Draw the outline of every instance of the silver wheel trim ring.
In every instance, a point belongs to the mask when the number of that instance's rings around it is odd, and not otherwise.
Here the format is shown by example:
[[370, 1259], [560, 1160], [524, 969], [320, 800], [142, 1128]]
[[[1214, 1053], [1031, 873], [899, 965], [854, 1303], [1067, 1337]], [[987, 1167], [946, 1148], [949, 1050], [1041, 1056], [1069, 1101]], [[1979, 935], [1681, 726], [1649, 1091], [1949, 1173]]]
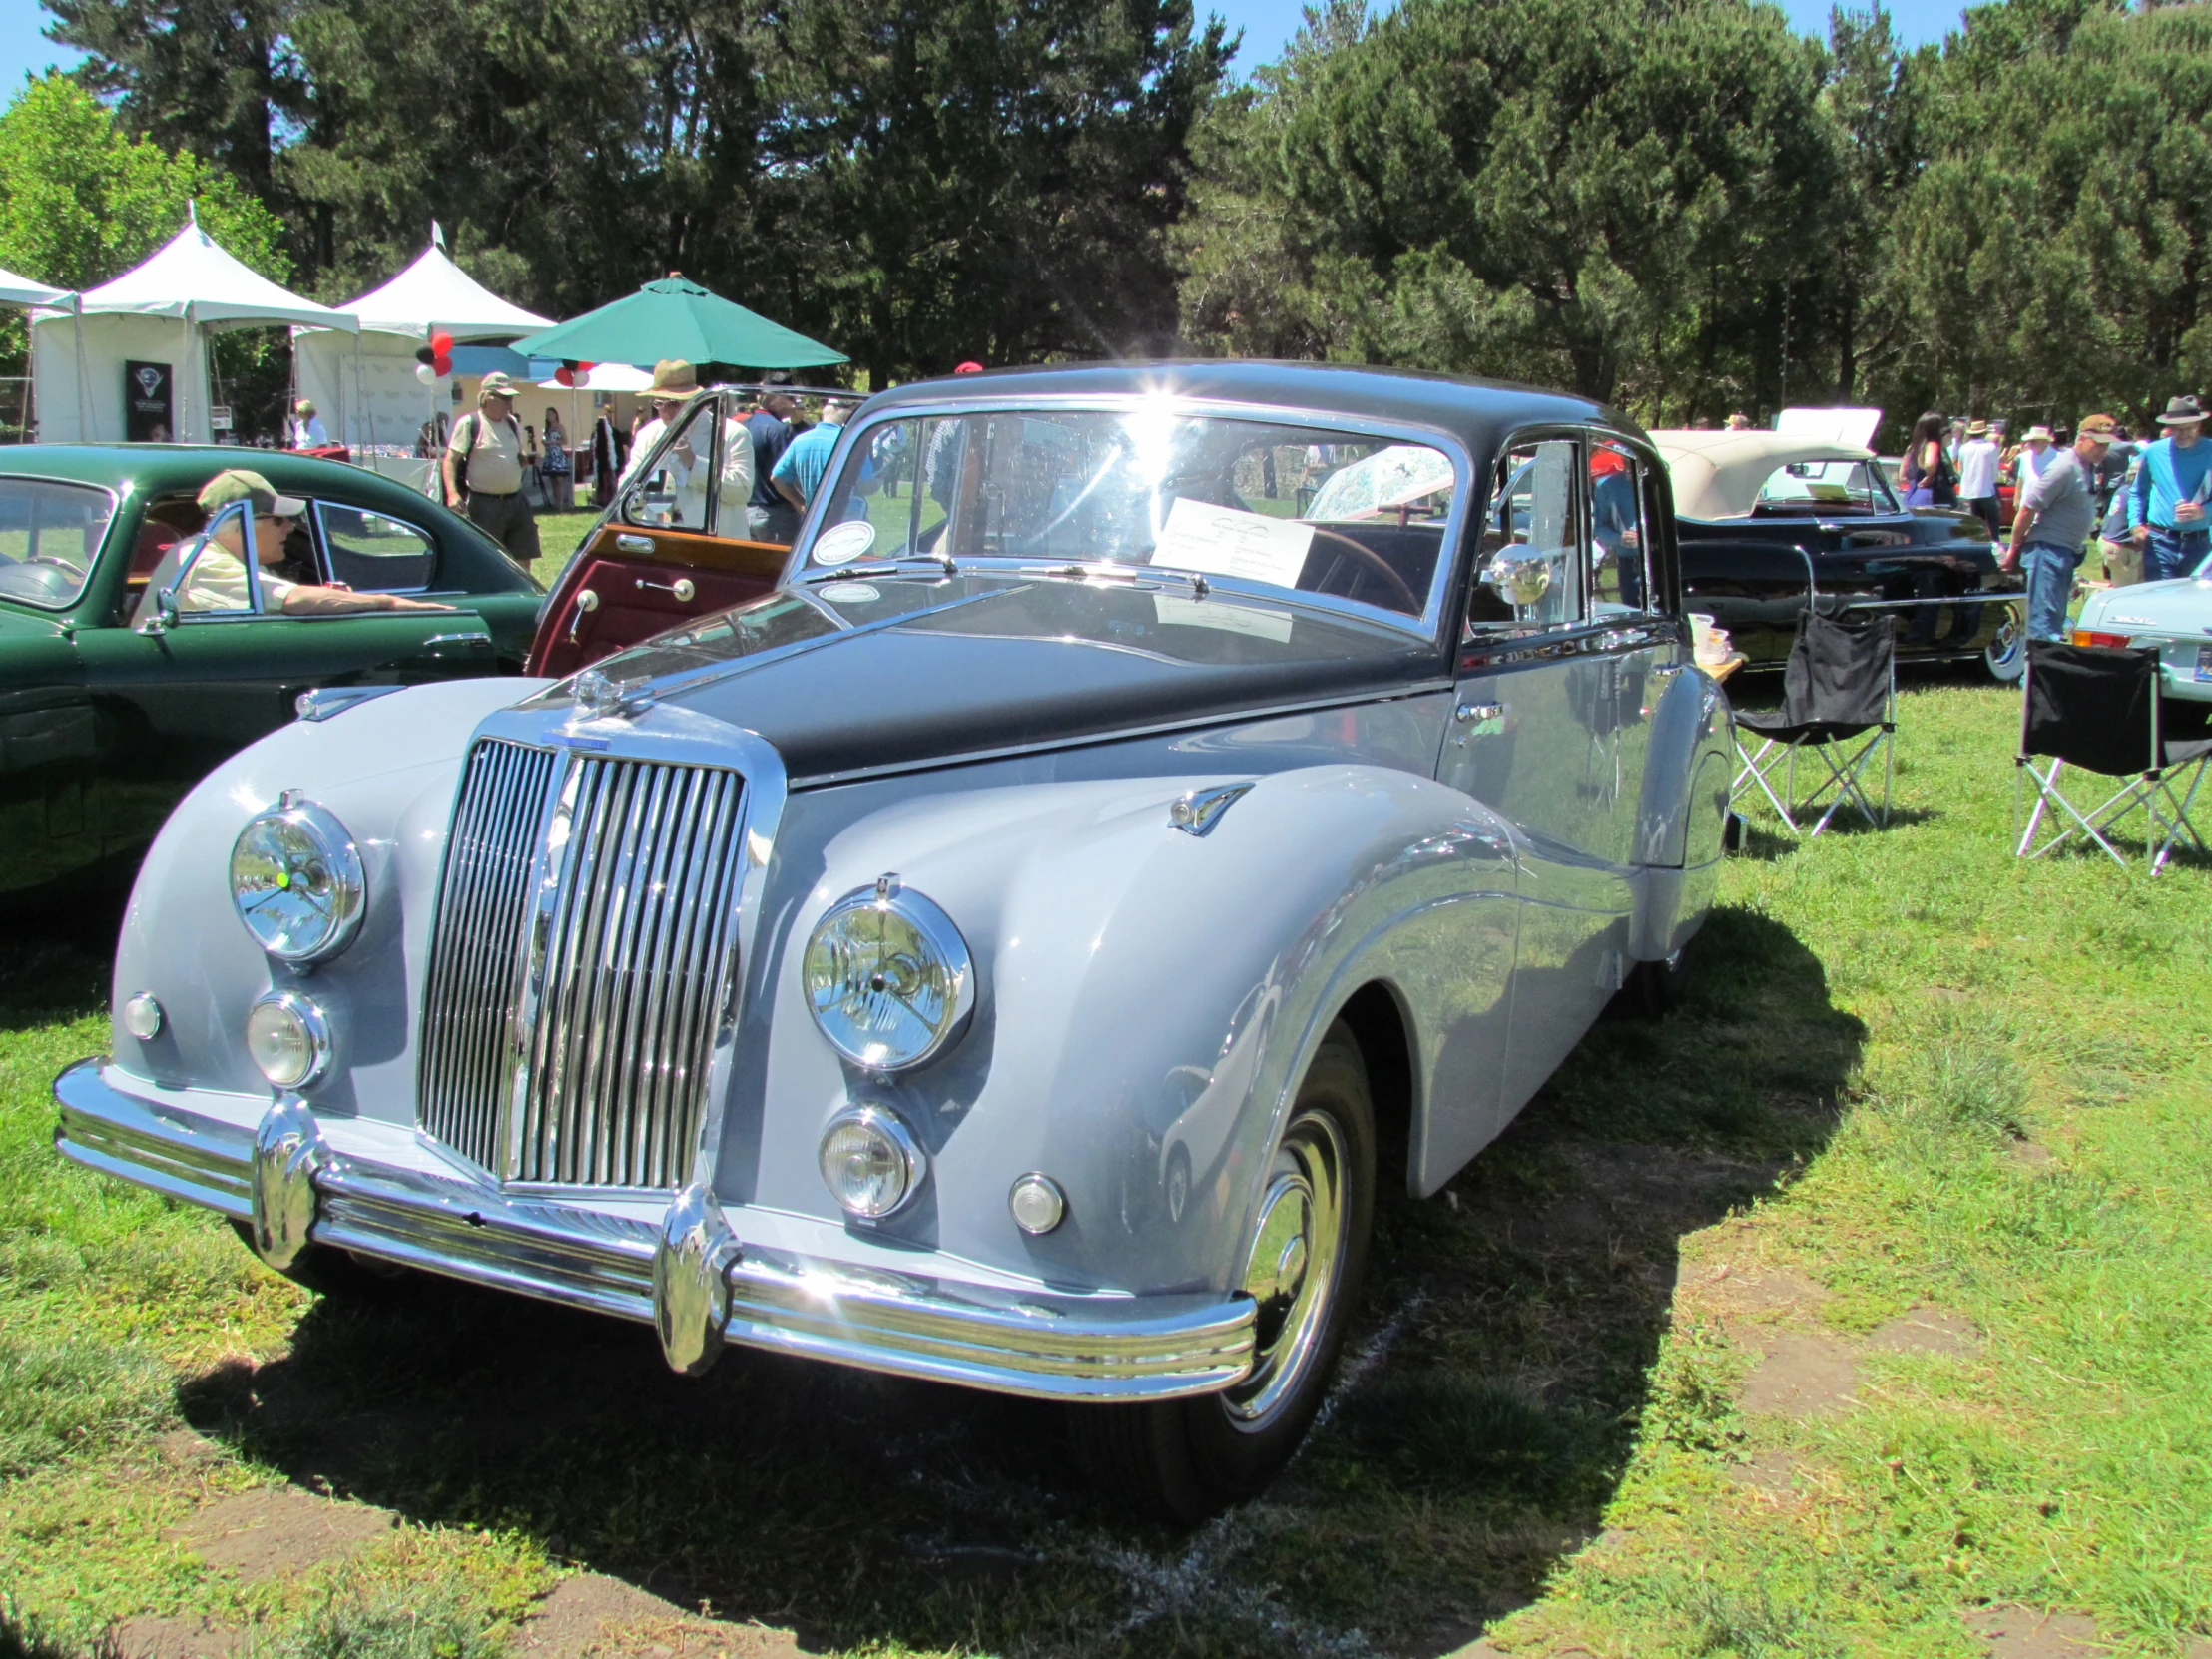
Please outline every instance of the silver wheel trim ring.
[[1992, 668], [2007, 666], [2023, 651], [2025, 631], [2014, 618], [2012, 611], [2007, 607], [2005, 620], [2001, 623], [1998, 635], [1985, 650], [1985, 657]]
[[[1346, 1153], [1342, 1132], [1332, 1115], [1312, 1110], [1295, 1116], [1277, 1148], [1243, 1285], [1262, 1305], [1261, 1329], [1252, 1372], [1241, 1382], [1217, 1396], [1231, 1425], [1247, 1433], [1268, 1429], [1318, 1361], [1321, 1338], [1334, 1307], [1349, 1218], [1344, 1200]], [[1303, 1270], [1281, 1320], [1271, 1319], [1268, 1303], [1281, 1271], [1286, 1246], [1303, 1245]], [[1291, 1220], [1303, 1208], [1303, 1226]]]

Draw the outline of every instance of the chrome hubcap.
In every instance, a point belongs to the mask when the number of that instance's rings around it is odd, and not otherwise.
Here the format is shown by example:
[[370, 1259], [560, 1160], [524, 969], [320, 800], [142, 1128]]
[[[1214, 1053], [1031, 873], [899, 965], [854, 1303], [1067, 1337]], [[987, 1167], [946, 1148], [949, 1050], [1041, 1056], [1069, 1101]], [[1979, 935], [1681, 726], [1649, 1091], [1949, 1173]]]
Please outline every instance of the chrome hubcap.
[[1335, 1294], [1348, 1220], [1344, 1194], [1346, 1155], [1341, 1130], [1329, 1115], [1312, 1111], [1295, 1118], [1276, 1151], [1242, 1287], [1257, 1305], [1254, 1367], [1245, 1381], [1219, 1396], [1231, 1421], [1248, 1432], [1265, 1428], [1297, 1390], [1316, 1359]]

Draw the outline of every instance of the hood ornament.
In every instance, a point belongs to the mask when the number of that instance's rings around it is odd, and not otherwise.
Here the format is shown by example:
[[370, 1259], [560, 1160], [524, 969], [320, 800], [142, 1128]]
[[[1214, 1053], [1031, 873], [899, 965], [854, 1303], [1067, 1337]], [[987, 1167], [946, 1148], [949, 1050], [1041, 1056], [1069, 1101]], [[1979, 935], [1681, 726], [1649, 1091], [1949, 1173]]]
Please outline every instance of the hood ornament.
[[611, 718], [630, 719], [643, 710], [652, 700], [646, 691], [648, 679], [616, 680], [596, 669], [587, 669], [576, 677], [569, 688], [576, 706], [584, 717], [592, 719]]

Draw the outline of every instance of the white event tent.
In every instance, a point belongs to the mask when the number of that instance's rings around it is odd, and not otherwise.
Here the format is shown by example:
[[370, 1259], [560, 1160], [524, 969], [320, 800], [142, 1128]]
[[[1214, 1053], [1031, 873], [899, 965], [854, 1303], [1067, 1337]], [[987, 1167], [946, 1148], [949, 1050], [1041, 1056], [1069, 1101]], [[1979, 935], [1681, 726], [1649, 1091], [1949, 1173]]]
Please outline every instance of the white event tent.
[[79, 295], [73, 310], [35, 312], [32, 330], [33, 379], [41, 442], [123, 442], [130, 399], [126, 363], [167, 365], [173, 394], [171, 435], [180, 442], [211, 442], [207, 334], [228, 327], [308, 324], [351, 331], [359, 326], [353, 317], [293, 294], [250, 270], [200, 229], [195, 218], [179, 235], [140, 266], [109, 282]]
[[359, 331], [349, 336], [321, 327], [296, 328], [293, 335], [295, 393], [313, 402], [332, 440], [371, 451], [379, 447], [411, 452], [420, 428], [450, 395], [448, 386], [424, 387], [416, 377], [416, 353], [434, 333], [449, 333], [456, 342], [512, 338], [550, 326], [550, 321], [497, 296], [466, 275], [447, 256], [434, 228], [432, 246], [387, 283], [342, 307]]

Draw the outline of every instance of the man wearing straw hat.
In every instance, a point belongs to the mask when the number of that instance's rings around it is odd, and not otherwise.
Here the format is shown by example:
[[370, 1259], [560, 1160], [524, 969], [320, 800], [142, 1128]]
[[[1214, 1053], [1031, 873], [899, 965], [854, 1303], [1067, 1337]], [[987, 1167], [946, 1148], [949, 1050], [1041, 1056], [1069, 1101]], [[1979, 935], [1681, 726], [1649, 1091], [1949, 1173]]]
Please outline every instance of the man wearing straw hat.
[[2201, 440], [2204, 412], [2194, 396], [2173, 396], [2158, 421], [2167, 435], [2145, 446], [2129, 496], [2129, 527], [2134, 546], [2142, 553], [2143, 581], [2167, 580], [2191, 574], [2205, 559], [2212, 536], [2212, 518], [2208, 518], [2207, 499], [2212, 496], [2212, 447]]
[[[669, 427], [680, 419], [685, 405], [699, 389], [695, 366], [678, 358], [657, 362], [646, 396], [654, 417], [636, 431], [630, 463], [621, 477], [624, 485], [649, 468], [666, 476], [674, 499], [674, 525], [695, 530], [706, 529], [711, 459], [706, 451], [710, 429], [698, 418], [683, 427], [675, 443], [656, 459], [654, 455]], [[725, 419], [722, 432], [721, 511], [716, 533], [742, 539], [748, 532], [744, 509], [755, 482], [753, 447], [739, 421]]]
[[527, 569], [541, 551], [534, 515], [522, 492], [524, 442], [520, 424], [513, 413], [516, 385], [507, 373], [495, 371], [483, 377], [478, 394], [479, 409], [455, 422], [442, 464], [447, 506], [461, 510]]

